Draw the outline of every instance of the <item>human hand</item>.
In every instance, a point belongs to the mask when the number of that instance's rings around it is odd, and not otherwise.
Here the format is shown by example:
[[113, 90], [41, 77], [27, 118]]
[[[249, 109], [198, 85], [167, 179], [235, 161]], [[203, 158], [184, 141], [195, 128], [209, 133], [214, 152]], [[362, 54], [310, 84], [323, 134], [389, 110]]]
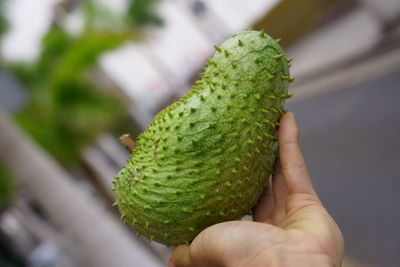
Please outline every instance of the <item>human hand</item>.
[[279, 144], [280, 158], [276, 167], [276, 172], [273, 176], [268, 187], [253, 210], [253, 221], [233, 221], [220, 223], [209, 227], [201, 232], [190, 245], [180, 245], [173, 251], [168, 267], [186, 267], [225, 266], [230, 267], [291, 266], [341, 266], [344, 250], [344, 243], [340, 229], [324, 207], [312, 186], [298, 142], [298, 130], [293, 113], [287, 113], [282, 116], [279, 132]]

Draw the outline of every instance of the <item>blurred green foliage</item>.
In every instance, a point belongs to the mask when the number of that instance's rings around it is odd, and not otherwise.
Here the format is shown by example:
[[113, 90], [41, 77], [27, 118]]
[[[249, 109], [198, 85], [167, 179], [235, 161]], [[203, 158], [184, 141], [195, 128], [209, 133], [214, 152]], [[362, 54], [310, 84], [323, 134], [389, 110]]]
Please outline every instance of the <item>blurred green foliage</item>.
[[126, 35], [97, 31], [87, 32], [76, 38], [70, 36], [58, 27], [53, 27], [44, 38], [41, 55], [37, 61], [30, 65], [19, 64], [9, 65], [13, 72], [30, 90], [30, 100], [26, 106], [16, 114], [16, 120], [32, 137], [58, 159], [65, 163], [72, 163], [80, 158], [80, 151], [82, 147], [88, 144], [101, 132], [113, 126], [124, 113], [124, 104], [118, 96], [101, 88], [92, 80], [90, 72], [97, 62], [98, 57], [104, 52], [115, 48], [128, 38]]
[[[19, 125], [55, 157], [64, 164], [69, 165], [80, 159], [80, 153], [83, 147], [93, 142], [100, 133], [115, 126], [123, 119], [127, 105], [116, 92], [103, 87], [94, 77], [97, 61], [102, 54], [118, 47], [127, 40], [134, 40], [137, 32], [131, 24], [127, 24], [126, 17], [119, 18], [110, 13], [107, 9], [87, 0], [84, 5], [85, 22], [82, 32], [77, 35], [70, 34], [56, 24], [52, 26], [42, 40], [42, 49], [39, 58], [34, 62], [28, 64], [24, 63], [12, 63], [8, 65], [13, 74], [18, 77], [29, 91], [30, 99], [26, 106], [16, 114], [15, 118]], [[140, 25], [153, 21], [150, 9], [153, 5], [143, 4], [132, 4], [140, 1], [132, 1], [129, 6], [133, 13], [128, 16]]]
[[6, 0], [0, 0], [0, 39], [2, 34], [3, 35], [6, 31], [8, 29], [8, 25], [7, 21], [5, 17], [5, 10]]
[[126, 16], [128, 23], [130, 23], [137, 27], [140, 27], [146, 25], [154, 25], [159, 26], [163, 25], [163, 21], [157, 14], [153, 12], [154, 8], [161, 0], [131, 0], [128, 5], [127, 16]]
[[16, 185], [10, 174], [2, 164], [0, 164], [0, 210], [5, 207], [5, 206], [9, 200], [10, 200], [14, 193], [16, 189]]

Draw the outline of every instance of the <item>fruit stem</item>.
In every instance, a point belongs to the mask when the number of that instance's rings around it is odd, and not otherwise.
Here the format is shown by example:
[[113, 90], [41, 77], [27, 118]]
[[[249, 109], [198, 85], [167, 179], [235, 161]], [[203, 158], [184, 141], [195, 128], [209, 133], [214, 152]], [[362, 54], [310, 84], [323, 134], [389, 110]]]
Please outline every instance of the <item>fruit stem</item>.
[[120, 136], [119, 139], [122, 145], [124, 145], [131, 153], [136, 146], [136, 145], [135, 141], [131, 138], [130, 134], [124, 134]]

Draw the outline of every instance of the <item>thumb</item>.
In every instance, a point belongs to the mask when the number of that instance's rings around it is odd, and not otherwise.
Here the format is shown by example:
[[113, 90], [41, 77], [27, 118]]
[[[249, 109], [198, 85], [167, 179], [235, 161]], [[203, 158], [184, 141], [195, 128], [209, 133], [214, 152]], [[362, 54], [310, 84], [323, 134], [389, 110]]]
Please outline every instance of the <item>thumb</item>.
[[280, 160], [283, 175], [286, 182], [289, 193], [286, 203], [286, 217], [282, 222], [281, 227], [287, 230], [298, 230], [309, 233], [327, 240], [333, 240], [332, 244], [338, 244], [342, 243], [342, 236], [340, 230], [333, 219], [329, 214], [322, 204], [312, 185], [299, 145], [298, 130], [293, 113], [287, 113], [281, 118], [279, 137]]
[[324, 209], [312, 185], [299, 144], [299, 133], [293, 113], [288, 112], [282, 116], [279, 133], [279, 143], [281, 170], [282, 174], [286, 183], [289, 195], [286, 200], [286, 212], [287, 216], [285, 222], [304, 227], [309, 224], [309, 221], [314, 219], [315, 215]]
[[310, 230], [316, 230], [315, 220], [320, 218], [320, 214], [324, 209], [314, 189], [309, 176], [304, 159], [302, 155], [299, 143], [299, 131], [293, 113], [288, 112], [282, 116], [279, 133], [279, 144], [281, 168], [282, 174], [286, 183], [289, 195], [286, 201], [286, 214], [287, 214], [285, 222], [290, 224], [285, 226], [294, 226], [303, 230], [310, 228]]
[[316, 195], [315, 191], [312, 185], [299, 144], [299, 131], [295, 120], [294, 113], [288, 112], [282, 116], [280, 123], [279, 136], [279, 146], [281, 169], [282, 173], [287, 185], [289, 193], [290, 194], [302, 193]]

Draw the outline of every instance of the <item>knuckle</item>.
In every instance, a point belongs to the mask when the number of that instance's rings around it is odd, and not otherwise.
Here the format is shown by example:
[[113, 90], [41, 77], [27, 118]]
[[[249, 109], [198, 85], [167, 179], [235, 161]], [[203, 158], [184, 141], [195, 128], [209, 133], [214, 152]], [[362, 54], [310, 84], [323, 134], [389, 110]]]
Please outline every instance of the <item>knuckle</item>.
[[315, 195], [306, 193], [297, 193], [293, 194], [288, 197], [287, 212], [290, 213], [295, 213], [301, 210], [312, 208], [319, 208], [323, 209], [322, 205], [318, 198]]
[[281, 162], [281, 167], [283, 171], [287, 171], [303, 169], [305, 168], [305, 163], [303, 162], [295, 163], [297, 162], [290, 162], [285, 161]]

